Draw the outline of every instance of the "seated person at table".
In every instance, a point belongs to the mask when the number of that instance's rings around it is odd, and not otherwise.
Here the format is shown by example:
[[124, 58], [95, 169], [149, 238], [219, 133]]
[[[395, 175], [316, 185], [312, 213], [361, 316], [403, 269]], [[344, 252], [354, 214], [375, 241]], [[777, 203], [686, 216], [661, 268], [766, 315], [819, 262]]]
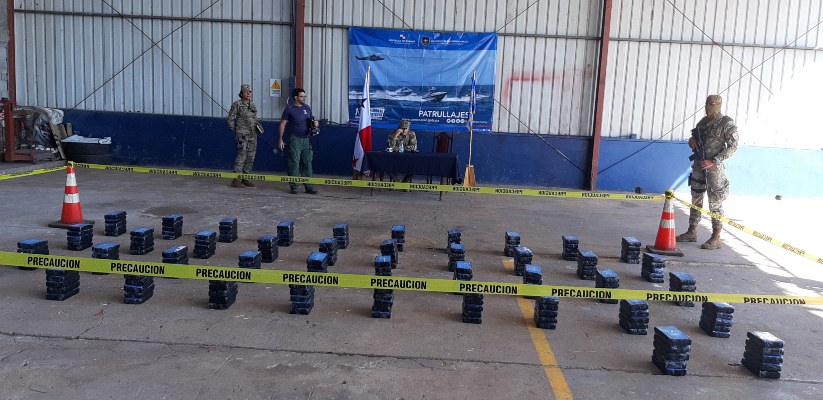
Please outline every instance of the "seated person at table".
[[[415, 132], [410, 130], [410, 120], [401, 120], [397, 129], [389, 135], [387, 140], [388, 148], [395, 152], [400, 152], [401, 145], [404, 152], [417, 152], [417, 141]], [[402, 182], [412, 182], [412, 175], [406, 175], [402, 180]], [[397, 178], [396, 174], [390, 174], [390, 177], [397, 182]]]

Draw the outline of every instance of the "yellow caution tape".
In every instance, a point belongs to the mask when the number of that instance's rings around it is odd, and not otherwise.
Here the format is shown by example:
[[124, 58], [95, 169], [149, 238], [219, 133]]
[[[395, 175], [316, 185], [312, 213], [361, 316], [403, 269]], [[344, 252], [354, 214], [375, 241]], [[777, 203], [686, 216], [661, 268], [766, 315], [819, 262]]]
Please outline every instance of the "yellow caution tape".
[[314, 178], [272, 175], [266, 174], [242, 174], [231, 172], [174, 169], [106, 165], [77, 163], [73, 163], [76, 167], [92, 169], [135, 172], [187, 176], [225, 178], [234, 178], [258, 181], [353, 187], [377, 189], [403, 189], [419, 191], [431, 191], [478, 194], [489, 194], [546, 197], [610, 199], [621, 200], [665, 200], [664, 195], [649, 195], [599, 192], [580, 192], [557, 190], [483, 187], [472, 187], [456, 185], [426, 184], [343, 179], [331, 178]]
[[729, 225], [754, 236], [767, 242], [813, 261], [819, 264], [823, 264], [823, 258], [809, 253], [802, 249], [776, 239], [771, 236], [750, 228], [707, 210], [673, 196], [677, 200], [685, 205], [726, 223]]
[[58, 167], [53, 167], [22, 172], [18, 172], [7, 174], [0, 175], [0, 180], [3, 180], [15, 178], [40, 174], [57, 171], [64, 171], [66, 167], [64, 166], [56, 166]]
[[330, 273], [319, 273], [278, 270], [244, 269], [233, 267], [223, 267], [145, 262], [4, 252], [0, 252], [0, 265], [45, 268], [55, 268], [85, 272], [109, 273], [206, 280], [220, 280], [274, 284], [291, 284], [364, 289], [385, 289], [466, 294], [471, 293], [525, 296], [554, 296], [568, 298], [609, 299], [640, 299], [650, 301], [678, 301], [797, 305], [823, 305], [823, 296], [815, 297], [687, 292], [676, 292], [521, 284], [391, 276], [393, 277]]

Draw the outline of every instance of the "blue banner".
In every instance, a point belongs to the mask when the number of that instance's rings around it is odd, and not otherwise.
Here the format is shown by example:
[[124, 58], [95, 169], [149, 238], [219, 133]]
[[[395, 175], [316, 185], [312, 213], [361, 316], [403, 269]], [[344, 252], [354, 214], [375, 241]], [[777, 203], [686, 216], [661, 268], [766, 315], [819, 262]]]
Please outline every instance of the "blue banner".
[[367, 71], [370, 67], [370, 100], [373, 127], [395, 129], [402, 118], [410, 120], [414, 129], [457, 131], [465, 131], [471, 115], [472, 74], [476, 71], [477, 75], [475, 98], [474, 131], [491, 131], [494, 106], [494, 86], [497, 33], [443, 33], [351, 27], [349, 31], [349, 93], [348, 100], [350, 123], [356, 125], [359, 118], [359, 106], [364, 98], [363, 87]]

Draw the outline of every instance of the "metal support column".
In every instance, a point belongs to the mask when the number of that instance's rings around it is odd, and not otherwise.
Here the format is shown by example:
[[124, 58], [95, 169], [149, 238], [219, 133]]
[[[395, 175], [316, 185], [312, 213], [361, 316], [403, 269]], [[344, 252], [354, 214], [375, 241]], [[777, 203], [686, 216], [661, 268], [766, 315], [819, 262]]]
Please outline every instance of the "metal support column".
[[604, 0], [603, 7], [599, 64], [595, 102], [595, 108], [593, 132], [592, 137], [590, 178], [589, 185], [589, 190], [596, 191], [597, 178], [599, 165], [599, 156], [603, 114], [603, 108], [606, 76], [608, 61], [608, 52], [612, 6], [612, 0]]
[[294, 63], [295, 83], [296, 87], [303, 87], [304, 52], [305, 32], [305, 0], [294, 0], [294, 42], [295, 46], [294, 51]]

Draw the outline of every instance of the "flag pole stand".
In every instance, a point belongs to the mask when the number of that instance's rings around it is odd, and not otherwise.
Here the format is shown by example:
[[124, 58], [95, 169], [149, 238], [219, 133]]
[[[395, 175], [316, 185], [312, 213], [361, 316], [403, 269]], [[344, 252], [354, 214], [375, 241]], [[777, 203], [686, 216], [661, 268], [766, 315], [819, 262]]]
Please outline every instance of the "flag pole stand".
[[473, 187], [477, 185], [476, 184], [474, 169], [473, 165], [469, 164], [466, 167], [465, 173], [465, 177], [463, 182], [463, 186], [469, 186]]

